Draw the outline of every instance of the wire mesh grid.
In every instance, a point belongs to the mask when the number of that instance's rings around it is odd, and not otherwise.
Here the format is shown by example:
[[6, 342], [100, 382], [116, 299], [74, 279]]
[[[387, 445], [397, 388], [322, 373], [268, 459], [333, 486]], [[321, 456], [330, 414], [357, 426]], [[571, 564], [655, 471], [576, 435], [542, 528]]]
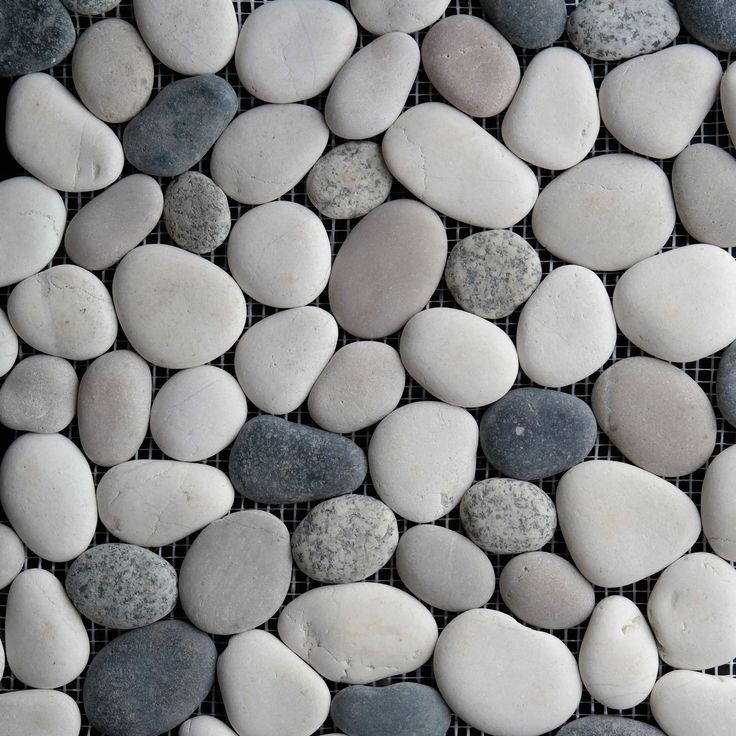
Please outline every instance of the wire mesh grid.
[[[716, 144], [733, 152], [718, 101], [692, 141]], [[291, 532], [314, 504], [305, 503], [283, 506], [259, 505], [237, 496], [232, 511], [258, 507], [279, 516]], [[715, 405], [715, 380], [719, 355], [681, 366], [697, 381]], [[656, 576], [622, 588], [608, 589], [596, 588], [596, 601], [610, 594], [622, 594], [633, 600], [643, 612]], [[512, 229], [537, 248], [545, 275], [562, 264], [534, 241], [530, 216]], [[421, 68], [406, 106], [442, 100]], [[171, 545], [156, 550], [178, 570], [196, 533]], [[220, 73], [238, 91], [241, 113], [260, 103], [242, 89], [232, 62]], [[356, 221], [323, 220], [335, 253]], [[120, 633], [86, 621], [93, 655]], [[699, 504], [703, 469], [688, 476], [670, 480]], [[217, 683], [195, 713], [226, 717]], [[451, 249], [460, 239], [480, 230], [443, 216]], [[588, 458], [625, 460], [602, 432]], [[717, 412], [718, 430], [714, 455], [735, 442], [736, 433]], [[626, 150], [602, 127], [591, 156]], [[561, 638], [576, 656], [585, 630], [584, 625], [552, 633]], [[478, 0], [452, 0], [445, 14], [468, 13], [484, 17]], [[286, 602], [317, 585], [295, 568]], [[418, 670], [380, 683], [407, 681], [434, 684], [430, 662]], [[614, 355], [601, 370], [626, 357], [642, 353], [619, 333]], [[609, 712], [585, 691], [574, 717]], [[369, 580], [403, 587], [392, 560]], [[564, 390], [588, 402], [598, 372]], [[29, 554], [26, 567], [41, 567], [53, 572], [63, 581], [68, 565], [51, 563]], [[432, 397], [408, 376], [401, 404]], [[443, 281], [431, 298], [428, 307], [457, 307]], [[247, 328], [276, 310], [248, 300]], [[180, 76], [157, 62], [153, 94]], [[63, 195], [68, 208], [68, 221], [93, 195], [70, 193]], [[70, 57], [49, 72], [73, 91]], [[235, 0], [239, 24], [265, 0]], [[453, 716], [448, 735], [478, 736], [479, 732]], [[105, 17], [119, 17], [134, 23], [132, 0], [125, 0]], [[652, 723], [648, 701], [619, 714]], [[693, 243], [679, 222], [665, 249]], [[148, 434], [136, 458], [164, 458]], [[283, 198], [311, 207], [302, 181]], [[589, 62], [597, 86], [616, 63]], [[84, 674], [62, 689], [81, 705]], [[144, 242], [174, 244], [161, 222]], [[478, 452], [476, 480], [499, 475]], [[569, 558], [560, 530], [544, 549]], [[520, 310], [497, 322], [514, 340]], [[476, 121], [499, 140], [501, 116]], [[25, 688], [6, 667], [0, 690], [13, 690]], [[457, 508], [435, 523], [461, 532]], [[152, 365], [154, 388], [158, 390], [173, 372]], [[226, 270], [226, 243], [205, 257]], [[234, 374], [232, 349], [212, 363]], [[101, 19], [72, 15], [78, 34]], [[226, 471], [229, 453], [227, 449], [205, 462]], [[305, 405], [286, 417], [293, 421], [312, 424]], [[0, 591], [0, 633], [4, 640], [4, 621], [8, 590]], [[93, 544], [117, 541], [100, 523]], [[455, 616], [439, 609], [432, 609], [440, 630]], [[554, 498], [557, 477], [538, 480], [539, 486]], [[371, 428], [351, 435], [360, 446], [366, 450], [371, 433]], [[610, 295], [620, 273], [601, 273], [601, 277]], [[496, 590], [487, 607], [509, 613]], [[535, 168], [541, 188], [551, 181], [554, 172]], [[516, 49], [523, 72], [535, 52]], [[497, 576], [510, 557], [490, 555]], [[83, 715], [81, 736], [100, 736]], [[250, 208], [231, 201], [231, 214], [234, 221]], [[412, 197], [400, 185], [394, 184], [390, 199]], [[114, 269], [107, 269], [98, 274], [109, 289]], [[79, 445], [76, 421], [64, 433]], [[209, 175], [209, 155], [194, 168]], [[357, 493], [375, 494], [369, 477]], [[50, 265], [64, 264], [67, 260], [62, 247]], [[733, 663], [718, 668], [718, 675], [734, 675]], [[0, 289], [0, 307], [5, 309], [10, 288]], [[359, 48], [374, 39], [360, 28]], [[114, 349], [129, 348], [120, 330]], [[341, 330], [337, 347], [355, 339]], [[329, 309], [326, 291], [313, 304]], [[324, 110], [324, 94], [307, 103]], [[532, 385], [529, 379], [520, 373], [514, 386]], [[227, 637], [213, 637], [220, 653], [226, 645]], [[276, 635], [276, 616], [263, 627]], [[34, 352], [28, 345], [21, 343], [21, 359]], [[92, 466], [96, 483], [107, 469]], [[324, 734], [334, 730], [329, 719], [317, 733]], [[708, 548], [702, 537], [693, 547], [694, 552]], [[80, 378], [88, 363], [78, 361], [75, 366]], [[669, 176], [672, 161], [658, 162]], [[388, 344], [398, 348], [397, 335], [385, 339]], [[727, 54], [719, 55], [724, 69], [731, 60]], [[401, 532], [413, 524], [398, 518]], [[170, 617], [185, 618], [180, 605]], [[692, 42], [683, 33], [675, 43]], [[567, 0], [568, 11], [577, 4], [576, 0]], [[342, 142], [332, 137], [327, 148]], [[420, 45], [425, 31], [414, 35]], [[570, 45], [564, 36], [556, 45]], [[248, 419], [258, 414], [251, 405]], [[123, 176], [135, 171], [127, 164]], [[120, 137], [124, 126], [113, 126]], [[471, 411], [479, 421], [482, 410]], [[328, 682], [334, 694], [340, 687]], [[349, 0], [336, 0], [348, 6]], [[0, 509], [0, 521], [6, 521]]]

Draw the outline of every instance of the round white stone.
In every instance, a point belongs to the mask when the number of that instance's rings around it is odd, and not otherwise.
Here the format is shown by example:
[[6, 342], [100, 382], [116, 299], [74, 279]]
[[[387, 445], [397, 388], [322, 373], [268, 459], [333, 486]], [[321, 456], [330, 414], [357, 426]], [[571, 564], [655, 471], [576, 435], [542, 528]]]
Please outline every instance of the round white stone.
[[17, 360], [19, 345], [17, 336], [4, 311], [0, 308], [0, 378], [9, 372]]
[[435, 308], [421, 311], [409, 320], [402, 331], [400, 343], [401, 359], [409, 374], [432, 395], [447, 403], [465, 407], [479, 407], [495, 402], [508, 392], [517, 377], [518, 361], [514, 344], [505, 332], [491, 322], [458, 309]]
[[555, 388], [571, 384], [590, 376], [608, 360], [615, 347], [617, 330], [610, 299], [600, 278], [590, 270], [577, 266], [563, 266], [555, 269], [545, 278], [523, 307], [519, 319], [516, 344], [521, 367], [528, 377], [540, 385]]
[[81, 728], [81, 714], [78, 706], [72, 698], [64, 693], [53, 690], [26, 690], [0, 694], [0, 721], [3, 725], [3, 736], [66, 736], [78, 736]]
[[237, 736], [237, 734], [225, 724], [221, 721], [213, 717], [204, 715], [199, 715], [186, 721], [179, 727], [178, 736]]
[[453, 509], [474, 480], [478, 439], [478, 425], [470, 413], [461, 408], [434, 401], [417, 401], [397, 409], [382, 420], [372, 435], [368, 451], [370, 474], [379, 497], [396, 513], [411, 521], [420, 523], [434, 521]]
[[[20, 539], [10, 526], [0, 524], [0, 590], [8, 586], [15, 578], [23, 568], [26, 558], [24, 546]], [[0, 665], [0, 676], [2, 676], [2, 668]]]
[[388, 677], [413, 671], [430, 659], [437, 640], [438, 629], [432, 614], [418, 601], [407, 593], [385, 584], [360, 582], [314, 588], [294, 599], [281, 612], [278, 622], [278, 633], [283, 642], [326, 679], [352, 684], [366, 684]]
[[722, 77], [720, 85], [720, 99], [723, 114], [732, 143], [736, 138], [736, 64], [730, 64]]
[[406, 33], [414, 33], [432, 24], [442, 16], [449, 4], [450, 0], [404, 0], [398, 4], [395, 0], [351, 0], [351, 10], [362, 27], [376, 36], [394, 31], [400, 31]]
[[732, 490], [732, 481], [736, 474], [736, 447], [728, 447], [715, 457], [707, 469], [702, 487], [701, 502], [701, 514], [704, 534], [713, 550], [720, 556], [730, 561], [736, 561], [736, 511], [736, 497]]

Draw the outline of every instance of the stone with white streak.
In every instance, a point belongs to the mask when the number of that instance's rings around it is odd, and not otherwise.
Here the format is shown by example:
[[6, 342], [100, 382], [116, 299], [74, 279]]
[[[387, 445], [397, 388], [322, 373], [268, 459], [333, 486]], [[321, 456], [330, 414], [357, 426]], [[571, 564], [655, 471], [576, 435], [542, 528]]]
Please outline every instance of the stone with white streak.
[[4, 736], [68, 736], [78, 736], [81, 728], [81, 716], [79, 707], [69, 695], [55, 690], [32, 690], [0, 693], [0, 721], [3, 725]]
[[406, 33], [414, 33], [432, 24], [442, 16], [449, 4], [449, 0], [403, 0], [399, 2], [395, 0], [352, 0], [351, 5], [351, 10], [362, 27], [374, 35], [379, 35], [395, 31], [400, 31]]
[[736, 535], [733, 530], [736, 529], [736, 498], [732, 491], [732, 481], [736, 474], [736, 447], [728, 447], [715, 457], [707, 468], [702, 488], [701, 503], [701, 514], [704, 533], [710, 545], [718, 555], [729, 561], [736, 561]]

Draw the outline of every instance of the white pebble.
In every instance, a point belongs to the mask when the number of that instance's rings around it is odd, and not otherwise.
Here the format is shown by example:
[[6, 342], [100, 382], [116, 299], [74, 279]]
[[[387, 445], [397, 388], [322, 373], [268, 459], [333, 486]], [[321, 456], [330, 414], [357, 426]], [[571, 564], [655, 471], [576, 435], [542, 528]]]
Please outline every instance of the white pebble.
[[[26, 558], [24, 546], [20, 539], [10, 526], [0, 524], [0, 590], [8, 586], [15, 578], [23, 568]], [[0, 678], [2, 675], [2, 668], [0, 665]]]
[[394, 0], [352, 0], [351, 9], [361, 26], [374, 35], [379, 35], [395, 31], [400, 31], [406, 33], [414, 33], [432, 24], [442, 16], [449, 4], [450, 0], [404, 0], [399, 3]]
[[189, 719], [181, 725], [178, 732], [178, 736], [237, 736], [237, 734], [221, 721], [211, 716], [201, 715]]
[[732, 492], [733, 480], [736, 475], [736, 447], [728, 447], [715, 457], [707, 469], [703, 481], [701, 499], [701, 514], [704, 533], [710, 545], [718, 555], [729, 561], [736, 561], [736, 504], [736, 495]]
[[3, 725], [3, 736], [79, 736], [81, 725], [81, 715], [77, 703], [67, 694], [53, 690], [26, 690], [0, 694], [0, 721]]
[[0, 377], [6, 375], [11, 369], [17, 360], [19, 345], [17, 336], [4, 311], [0, 308]]

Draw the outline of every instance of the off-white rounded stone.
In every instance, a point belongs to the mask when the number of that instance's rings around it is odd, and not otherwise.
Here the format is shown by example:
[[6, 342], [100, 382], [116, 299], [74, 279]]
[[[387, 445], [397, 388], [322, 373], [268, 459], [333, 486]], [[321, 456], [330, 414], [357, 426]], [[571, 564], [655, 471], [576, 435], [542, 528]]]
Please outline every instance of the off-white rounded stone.
[[701, 505], [701, 514], [704, 533], [710, 545], [718, 555], [730, 561], [736, 561], [736, 510], [736, 497], [733, 492], [733, 479], [736, 475], [736, 447], [728, 447], [715, 457], [706, 471], [702, 486]]
[[736, 138], [736, 64], [730, 64], [723, 75], [720, 84], [720, 101], [723, 114], [732, 143]]
[[201, 715], [189, 719], [181, 725], [178, 732], [178, 736], [237, 736], [236, 733], [221, 721], [211, 716]]
[[400, 4], [394, 0], [351, 0], [351, 10], [362, 27], [374, 35], [379, 35], [395, 31], [400, 31], [406, 33], [414, 33], [432, 24], [442, 16], [449, 4], [449, 0], [404, 0]]
[[81, 714], [78, 706], [72, 698], [64, 693], [53, 690], [26, 690], [0, 694], [0, 720], [3, 724], [5, 736], [78, 736], [81, 728]]
[[[0, 524], [0, 590], [8, 586], [15, 578], [23, 568], [26, 558], [24, 546], [20, 539], [10, 526]], [[2, 668], [0, 665], [0, 676], [2, 676]]]
[[0, 377], [6, 375], [14, 365], [18, 356], [19, 345], [17, 336], [4, 311], [0, 308]]

